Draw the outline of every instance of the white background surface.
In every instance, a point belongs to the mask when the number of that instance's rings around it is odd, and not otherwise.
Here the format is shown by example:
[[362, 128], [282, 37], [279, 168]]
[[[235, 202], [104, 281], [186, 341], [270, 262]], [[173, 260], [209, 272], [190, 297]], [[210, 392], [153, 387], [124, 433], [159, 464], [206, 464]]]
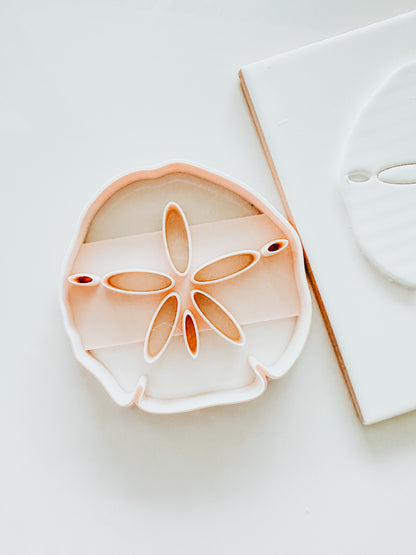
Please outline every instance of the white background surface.
[[252, 403], [169, 417], [157, 417], [117, 407], [98, 384], [74, 361], [61, 321], [56, 291], [60, 265], [81, 209], [104, 180], [129, 168], [173, 158], [187, 158], [228, 173], [258, 189], [279, 207], [277, 196], [239, 87], [237, 72], [241, 65], [414, 8], [415, 1], [283, 2], [51, 2], [4, 2], [0, 3], [0, 173], [3, 190], [2, 217], [3, 258], [2, 309], [5, 342], [0, 385], [2, 455], [1, 460], [0, 553], [41, 555], [140, 553], [144, 555], [268, 554], [323, 555], [362, 553], [414, 555], [414, 513], [416, 445], [416, 413], [367, 428], [358, 423], [316, 306], [311, 334], [301, 359], [283, 381], [271, 383], [265, 395]]

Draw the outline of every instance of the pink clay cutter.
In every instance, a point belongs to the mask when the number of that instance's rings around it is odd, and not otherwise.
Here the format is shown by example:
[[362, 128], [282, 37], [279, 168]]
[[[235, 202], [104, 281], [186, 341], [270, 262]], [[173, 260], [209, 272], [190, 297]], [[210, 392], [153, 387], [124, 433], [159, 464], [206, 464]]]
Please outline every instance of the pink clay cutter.
[[240, 402], [257, 397], [266, 389], [268, 380], [282, 377], [291, 367], [303, 348], [310, 325], [311, 303], [304, 268], [302, 250], [298, 236], [290, 224], [263, 199], [242, 184], [194, 165], [178, 162], [155, 168], [134, 171], [108, 184], [86, 210], [65, 263], [61, 287], [64, 320], [76, 357], [102, 384], [113, 399], [121, 406], [135, 405], [151, 413], [175, 413], [215, 405]]

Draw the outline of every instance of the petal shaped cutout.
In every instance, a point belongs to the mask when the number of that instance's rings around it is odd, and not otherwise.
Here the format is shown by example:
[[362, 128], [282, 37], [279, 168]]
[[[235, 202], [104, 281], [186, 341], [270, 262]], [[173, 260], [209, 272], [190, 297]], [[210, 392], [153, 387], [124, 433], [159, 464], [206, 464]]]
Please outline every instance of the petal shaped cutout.
[[187, 349], [192, 358], [196, 358], [198, 354], [199, 350], [199, 333], [197, 325], [194, 317], [191, 311], [185, 310], [183, 317], [182, 323], [183, 331], [184, 338]]
[[168, 258], [174, 271], [181, 275], [187, 274], [191, 261], [191, 241], [189, 227], [184, 213], [179, 205], [174, 202], [170, 202], [165, 209], [163, 219], [163, 238]]
[[195, 271], [192, 279], [195, 284], [208, 284], [226, 280], [236, 276], [248, 270], [257, 263], [260, 258], [260, 254], [254, 250], [246, 250], [229, 254], [218, 258], [212, 261]]
[[74, 285], [85, 287], [90, 287], [98, 285], [100, 282], [100, 278], [93, 274], [82, 273], [78, 274], [71, 275], [67, 278], [70, 283]]
[[261, 248], [260, 252], [263, 257], [267, 257], [272, 256], [282, 251], [287, 247], [289, 243], [287, 239], [278, 239], [271, 241], [266, 244]]
[[232, 343], [243, 345], [245, 342], [245, 336], [240, 326], [232, 315], [217, 301], [205, 292], [198, 290], [194, 290], [192, 293], [192, 300], [197, 311], [208, 324], [220, 335]]
[[112, 290], [125, 293], [142, 294], [150, 294], [167, 292], [174, 286], [175, 282], [170, 276], [159, 272], [143, 270], [124, 270], [107, 274], [102, 280], [103, 285]]
[[379, 180], [385, 183], [397, 185], [409, 185], [416, 184], [416, 163], [407, 163], [398, 165], [391, 166], [380, 171], [377, 175]]
[[158, 359], [163, 353], [167, 347], [176, 327], [179, 318], [180, 300], [179, 295], [174, 292], [165, 297], [157, 309], [148, 329], [145, 340], [144, 347], [144, 352], [145, 360], [150, 363]]

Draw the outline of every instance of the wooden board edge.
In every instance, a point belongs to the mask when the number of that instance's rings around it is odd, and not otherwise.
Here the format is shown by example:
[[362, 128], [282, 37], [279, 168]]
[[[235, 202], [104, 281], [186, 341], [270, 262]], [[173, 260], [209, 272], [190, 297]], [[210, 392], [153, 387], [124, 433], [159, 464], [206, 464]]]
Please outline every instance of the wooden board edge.
[[[353, 403], [357, 415], [362, 423], [365, 423], [344, 361], [331, 324], [322, 298], [320, 293], [305, 250], [303, 248], [306, 272], [324, 321], [325, 326], [339, 365], [345, 382]], [[257, 133], [270, 170], [288, 219], [295, 229], [297, 228], [276, 168], [269, 149], [244, 77], [241, 69], [238, 74], [242, 91], [248, 107], [255, 128]]]

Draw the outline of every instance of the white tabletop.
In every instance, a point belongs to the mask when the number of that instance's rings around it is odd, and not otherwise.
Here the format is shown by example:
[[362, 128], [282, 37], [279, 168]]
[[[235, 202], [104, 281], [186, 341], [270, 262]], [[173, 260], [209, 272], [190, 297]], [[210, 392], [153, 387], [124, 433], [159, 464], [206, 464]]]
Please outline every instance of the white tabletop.
[[130, 168], [183, 157], [235, 176], [264, 194], [277, 208], [281, 206], [239, 87], [237, 71], [244, 64], [370, 23], [416, 7], [413, 0], [292, 1], [145, 1], [57, 3], [50, 0], [16, 2], [7, 0], [0, 6], [0, 173], [3, 190], [3, 263], [7, 273], [3, 287], [3, 322], [6, 339], [0, 386], [2, 455], [1, 459], [0, 552], [10, 555], [115, 554], [125, 551], [147, 555], [275, 554], [286, 555], [415, 554], [414, 516], [416, 437], [416, 413], [365, 428], [357, 420], [315, 302], [312, 330], [301, 359], [282, 381], [271, 383], [265, 395], [250, 403], [173, 416], [155, 416], [116, 406], [96, 381], [76, 363], [63, 329], [57, 294], [60, 266], [82, 208], [104, 181]]

